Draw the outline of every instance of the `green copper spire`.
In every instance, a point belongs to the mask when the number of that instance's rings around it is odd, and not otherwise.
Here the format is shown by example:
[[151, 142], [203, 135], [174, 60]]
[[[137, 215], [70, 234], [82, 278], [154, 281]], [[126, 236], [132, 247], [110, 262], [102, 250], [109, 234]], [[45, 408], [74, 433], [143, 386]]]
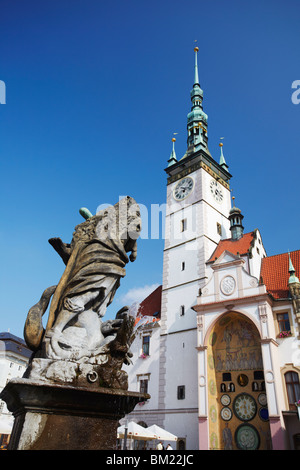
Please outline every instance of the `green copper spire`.
[[174, 164], [175, 163], [177, 163], [177, 160], [175, 150], [175, 144], [176, 140], [173, 136], [172, 141], [173, 142], [172, 151], [170, 157], [170, 159], [168, 161], [168, 166], [170, 166]]
[[293, 265], [291, 260], [290, 253], [288, 253], [289, 259], [289, 271], [290, 275], [289, 280], [289, 284], [294, 283], [299, 283], [299, 281], [298, 277], [295, 276], [295, 269]]
[[195, 60], [194, 81], [193, 88], [190, 93], [191, 97], [192, 105], [191, 111], [187, 117], [187, 123], [188, 137], [187, 141], [188, 147], [188, 153], [192, 153], [200, 149], [201, 147], [207, 150], [207, 122], [208, 116], [204, 112], [202, 108], [203, 92], [200, 86], [199, 80], [197, 55], [200, 48], [196, 47], [194, 48], [195, 56]]
[[197, 55], [198, 49], [199, 51], [198, 47], [195, 47], [194, 51], [195, 53], [195, 66], [194, 81], [194, 85], [199, 85], [200, 88], [199, 77], [198, 70]]
[[226, 163], [225, 158], [223, 154], [223, 143], [220, 143], [219, 146], [220, 146], [221, 152], [219, 164], [221, 166], [225, 169], [228, 170], [228, 165]]
[[235, 206], [235, 198], [233, 195], [232, 200], [232, 207], [230, 211], [229, 212], [229, 216], [231, 236], [232, 240], [237, 240], [243, 237], [243, 232], [244, 228], [242, 224], [242, 221], [244, 217], [242, 214], [240, 209]]

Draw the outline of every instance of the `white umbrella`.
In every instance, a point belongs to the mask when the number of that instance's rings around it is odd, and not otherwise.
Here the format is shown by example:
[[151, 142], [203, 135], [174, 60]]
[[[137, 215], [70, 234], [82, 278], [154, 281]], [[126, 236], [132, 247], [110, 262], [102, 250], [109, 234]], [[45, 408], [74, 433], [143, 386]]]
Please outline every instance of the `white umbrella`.
[[[145, 440], [157, 439], [157, 437], [154, 433], [132, 421], [128, 423], [127, 430], [127, 437], [132, 439]], [[123, 425], [117, 428], [117, 437], [122, 440], [125, 436], [125, 425]]]
[[157, 439], [171, 441], [177, 441], [178, 437], [171, 433], [156, 425], [149, 426], [151, 427], [145, 428], [149, 431], [153, 433], [157, 436]]
[[1, 418], [0, 421], [0, 434], [11, 434], [13, 425], [13, 418]]

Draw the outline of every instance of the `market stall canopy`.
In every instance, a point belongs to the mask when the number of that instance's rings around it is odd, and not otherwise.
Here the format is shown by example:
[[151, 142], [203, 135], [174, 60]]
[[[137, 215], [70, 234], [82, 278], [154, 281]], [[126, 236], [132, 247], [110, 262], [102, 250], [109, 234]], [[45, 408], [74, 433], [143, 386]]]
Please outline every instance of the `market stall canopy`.
[[177, 441], [178, 437], [171, 433], [156, 425], [149, 426], [151, 427], [145, 428], [149, 431], [153, 433], [157, 436], [157, 439], [171, 441]]
[[13, 418], [6, 418], [2, 417], [0, 420], [0, 434], [11, 434], [13, 425]]
[[[158, 437], [152, 432], [147, 428], [145, 428], [132, 421], [128, 423], [127, 430], [127, 438], [135, 439], [140, 440], [145, 440], [158, 439]], [[117, 428], [117, 437], [122, 440], [125, 436], [125, 425], [123, 425]]]

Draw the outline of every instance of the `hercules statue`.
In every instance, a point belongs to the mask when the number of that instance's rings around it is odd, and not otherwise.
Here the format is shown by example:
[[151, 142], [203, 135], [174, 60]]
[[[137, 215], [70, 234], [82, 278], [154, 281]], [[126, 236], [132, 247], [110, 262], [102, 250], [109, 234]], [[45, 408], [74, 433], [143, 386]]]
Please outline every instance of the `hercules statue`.
[[[79, 211], [87, 219], [76, 227], [70, 244], [63, 243], [58, 237], [48, 240], [61, 257], [66, 267], [58, 285], [45, 290], [39, 302], [29, 310], [24, 329], [24, 337], [28, 346], [33, 352], [29, 367], [25, 373], [25, 377], [37, 377], [51, 381], [79, 383], [86, 380], [91, 384], [109, 387], [127, 389], [127, 374], [121, 370], [123, 363], [130, 363], [130, 353], [129, 349], [133, 327], [133, 318], [128, 315], [128, 307], [123, 307], [117, 314], [115, 320], [102, 321], [108, 305], [112, 302], [114, 295], [120, 284], [120, 279], [125, 276], [125, 264], [136, 259], [138, 238], [141, 230], [141, 223], [139, 207], [133, 198], [127, 196], [116, 204], [99, 212], [94, 217], [84, 208]], [[43, 328], [42, 317], [47, 309], [52, 295], [47, 325]], [[131, 252], [128, 259], [127, 252]]]

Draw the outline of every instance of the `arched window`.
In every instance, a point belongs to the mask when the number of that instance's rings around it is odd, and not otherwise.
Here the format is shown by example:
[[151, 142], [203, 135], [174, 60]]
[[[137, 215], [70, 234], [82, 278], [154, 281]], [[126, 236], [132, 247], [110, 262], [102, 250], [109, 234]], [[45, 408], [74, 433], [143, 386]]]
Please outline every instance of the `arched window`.
[[296, 410], [296, 405], [294, 404], [300, 400], [300, 390], [299, 377], [297, 372], [291, 371], [287, 371], [289, 372], [286, 372], [284, 376], [285, 376], [286, 387], [288, 399], [289, 407], [290, 410]]

